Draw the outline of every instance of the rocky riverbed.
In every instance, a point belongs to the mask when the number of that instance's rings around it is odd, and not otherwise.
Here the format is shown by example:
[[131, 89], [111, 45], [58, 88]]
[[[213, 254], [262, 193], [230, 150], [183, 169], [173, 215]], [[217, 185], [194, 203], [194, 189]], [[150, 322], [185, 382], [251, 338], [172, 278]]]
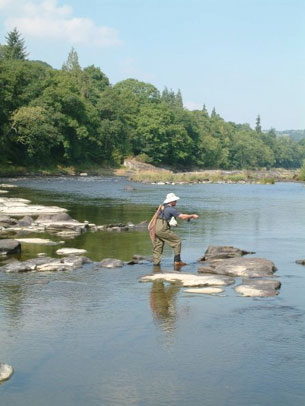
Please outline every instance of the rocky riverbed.
[[[66, 239], [74, 238], [82, 233], [89, 232], [126, 232], [134, 230], [141, 230], [147, 233], [147, 220], [137, 224], [130, 223], [124, 224], [110, 224], [98, 225], [87, 222], [89, 221], [80, 222], [70, 216], [65, 208], [54, 206], [46, 206], [32, 205], [29, 200], [5, 196], [0, 198], [0, 253], [3, 258], [12, 256], [21, 252], [24, 244], [55, 245], [64, 244]], [[143, 282], [161, 280], [171, 283], [178, 283], [185, 287], [216, 287], [236, 284], [236, 280], [242, 278], [242, 283], [234, 287], [236, 293], [243, 296], [272, 296], [277, 294], [281, 283], [273, 278], [277, 268], [270, 260], [262, 258], [244, 258], [245, 255], [250, 255], [255, 253], [228, 246], [210, 246], [206, 251], [203, 256], [198, 259], [198, 266], [193, 267], [192, 273], [178, 272], [157, 272], [139, 279]], [[93, 262], [90, 258], [85, 256], [87, 250], [61, 247], [56, 252], [58, 257], [52, 258], [40, 253], [38, 257], [25, 261], [19, 261], [15, 258], [6, 261], [0, 268], [1, 272], [38, 272], [71, 271]], [[118, 258], [103, 258], [93, 265], [103, 268], [113, 268], [142, 263], [144, 269], [150, 263], [150, 259], [136, 254], [130, 261], [125, 262]], [[51, 238], [31, 238], [31, 233], [48, 233]], [[217, 293], [218, 291], [201, 290], [197, 293]], [[52, 236], [59, 236], [63, 240], [53, 241]]]

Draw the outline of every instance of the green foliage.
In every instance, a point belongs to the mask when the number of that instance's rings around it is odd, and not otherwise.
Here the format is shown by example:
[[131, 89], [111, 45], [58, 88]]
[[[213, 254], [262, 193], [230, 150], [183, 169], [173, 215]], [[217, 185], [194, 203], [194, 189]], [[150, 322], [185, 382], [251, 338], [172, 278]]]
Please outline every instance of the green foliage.
[[261, 121], [260, 115], [258, 115], [256, 119], [255, 131], [258, 133], [261, 133], [262, 132]]
[[24, 40], [21, 36], [21, 35], [15, 27], [14, 30], [8, 33], [6, 37], [6, 43], [2, 48], [2, 52], [1, 52], [3, 59], [11, 60], [14, 59], [21, 60], [25, 60], [28, 55], [24, 42]]
[[154, 85], [133, 79], [126, 79], [111, 86], [106, 75], [97, 67], [93, 65], [81, 69], [76, 51], [73, 47], [60, 71], [43, 62], [26, 60], [27, 54], [21, 34], [16, 29], [6, 35], [7, 43], [0, 46], [0, 161], [3, 168], [7, 164], [13, 167], [47, 166], [70, 168], [84, 164], [89, 165], [119, 166], [127, 155], [140, 156], [144, 162], [181, 169], [221, 168], [226, 169], [244, 169], [281, 167], [286, 168], [299, 168], [305, 159], [305, 139], [296, 140], [286, 136], [278, 137], [274, 129], [266, 133], [261, 130], [260, 116], [257, 117], [255, 129], [251, 129], [249, 125], [224, 121], [214, 108], [209, 116], [205, 104], [201, 110], [191, 111], [184, 109], [181, 91], [174, 92], [165, 87], [161, 94]]
[[300, 169], [299, 175], [298, 176], [298, 180], [305, 181], [305, 160], [304, 160], [302, 165]]

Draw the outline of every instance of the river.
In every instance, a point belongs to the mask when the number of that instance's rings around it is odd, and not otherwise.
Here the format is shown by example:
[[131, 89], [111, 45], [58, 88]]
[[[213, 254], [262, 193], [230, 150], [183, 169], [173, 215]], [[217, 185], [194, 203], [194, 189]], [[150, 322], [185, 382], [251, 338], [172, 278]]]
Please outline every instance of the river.
[[[9, 190], [9, 196], [29, 198], [33, 204], [56, 205], [67, 208], [74, 219], [100, 224], [138, 222], [149, 219], [169, 191], [181, 197], [176, 207], [182, 212], [199, 214], [199, 219], [180, 223], [177, 231], [183, 240], [182, 259], [189, 264], [181, 272], [197, 272], [197, 262], [209, 245], [229, 245], [255, 252], [254, 256], [270, 259], [278, 268], [276, 275], [282, 284], [278, 297], [254, 298], [239, 297], [229, 285], [224, 294], [213, 296], [188, 294], [176, 285], [140, 283], [138, 278], [152, 272], [152, 264], [127, 265], [117, 269], [104, 269], [89, 265], [73, 272], [0, 274], [0, 322], [1, 362], [9, 363], [16, 370], [11, 379], [0, 386], [0, 404], [4, 406], [191, 406], [226, 406], [305, 405], [305, 267], [294, 262], [305, 257], [305, 186], [300, 183], [277, 183], [273, 185], [227, 184], [154, 185], [133, 183], [119, 177], [62, 177], [46, 178], [4, 179], [3, 183], [16, 183], [18, 188]], [[151, 243], [145, 231], [107, 232], [86, 232], [73, 240], [67, 240], [64, 247], [87, 248], [87, 256], [95, 261], [112, 256], [128, 262], [134, 254], [151, 255]], [[37, 246], [23, 245], [22, 259], [28, 259], [43, 251], [54, 256], [58, 246]], [[172, 251], [166, 247], [162, 261], [162, 270], [172, 270]]]

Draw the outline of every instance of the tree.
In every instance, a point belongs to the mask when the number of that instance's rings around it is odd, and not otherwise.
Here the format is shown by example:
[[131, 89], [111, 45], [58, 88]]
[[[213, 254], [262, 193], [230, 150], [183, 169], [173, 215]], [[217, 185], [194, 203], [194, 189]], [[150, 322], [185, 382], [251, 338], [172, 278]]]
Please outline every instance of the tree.
[[79, 62], [78, 55], [74, 48], [72, 46], [72, 48], [68, 55], [67, 61], [63, 63], [62, 68], [62, 70], [66, 71], [79, 72], [81, 71], [81, 68]]
[[258, 115], [256, 119], [256, 123], [255, 130], [257, 133], [262, 133], [261, 122], [260, 115]]
[[14, 59], [25, 60], [28, 55], [29, 55], [27, 51], [24, 43], [24, 39], [22, 38], [20, 33], [18, 32], [16, 28], [14, 28], [14, 30], [8, 33], [6, 37], [6, 43], [2, 49], [2, 54], [4, 59]]
[[109, 80], [107, 76], [97, 67], [92, 65], [83, 69], [83, 74], [84, 82], [84, 86], [85, 92], [84, 93], [85, 97], [89, 99], [92, 104], [96, 105], [101, 96], [102, 92], [108, 87], [110, 86]]
[[114, 85], [114, 88], [119, 91], [128, 90], [135, 95], [139, 103], [148, 102], [160, 102], [160, 93], [155, 86], [149, 83], [142, 82], [135, 79], [126, 79]]
[[19, 163], [32, 165], [50, 162], [52, 155], [51, 153], [52, 147], [57, 145], [61, 140], [62, 136], [54, 124], [54, 118], [45, 108], [39, 106], [35, 107], [22, 107], [12, 114], [12, 133], [13, 140], [10, 142], [19, 144], [18, 150], [18, 157], [15, 158]]

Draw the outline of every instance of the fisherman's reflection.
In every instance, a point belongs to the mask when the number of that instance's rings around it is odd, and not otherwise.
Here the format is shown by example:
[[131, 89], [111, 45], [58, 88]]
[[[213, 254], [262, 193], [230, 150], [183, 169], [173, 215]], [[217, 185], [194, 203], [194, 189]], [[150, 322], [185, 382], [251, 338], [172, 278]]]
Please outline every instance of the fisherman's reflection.
[[174, 331], [177, 318], [176, 303], [176, 296], [180, 288], [178, 284], [172, 284], [166, 285], [161, 281], [154, 281], [152, 285], [150, 296], [150, 304], [153, 315], [156, 322], [165, 332], [169, 333]]

